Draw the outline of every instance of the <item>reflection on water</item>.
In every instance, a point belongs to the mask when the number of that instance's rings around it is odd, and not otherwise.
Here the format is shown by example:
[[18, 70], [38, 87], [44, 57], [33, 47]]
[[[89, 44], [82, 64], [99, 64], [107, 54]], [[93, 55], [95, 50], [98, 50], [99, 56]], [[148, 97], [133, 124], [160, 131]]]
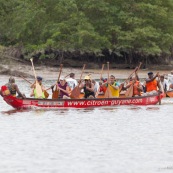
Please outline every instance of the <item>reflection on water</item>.
[[[173, 141], [173, 128], [172, 124], [173, 120], [173, 104], [172, 99], [166, 98], [162, 101], [162, 105], [140, 106], [125, 106], [79, 109], [70, 109], [50, 110], [46, 109], [24, 110], [16, 110], [7, 105], [0, 97], [0, 105], [1, 109], [0, 114], [0, 172], [5, 173], [17, 173], [21, 172], [34, 173], [32, 172], [41, 173], [66, 173], [70, 172], [79, 173], [138, 173], [156, 173], [160, 172], [165, 173], [172, 171], [173, 153], [173, 149], [172, 145]], [[28, 86], [19, 81], [19, 84], [25, 92], [29, 91]]]
[[28, 111], [30, 110], [25, 110], [19, 109], [21, 110], [16, 109], [12, 109], [12, 110], [5, 111], [1, 111], [2, 114], [12, 115], [18, 113], [22, 113], [23, 111], [23, 113]]
[[151, 110], [151, 111], [155, 110], [159, 110], [161, 108], [157, 107], [147, 107], [146, 110]]

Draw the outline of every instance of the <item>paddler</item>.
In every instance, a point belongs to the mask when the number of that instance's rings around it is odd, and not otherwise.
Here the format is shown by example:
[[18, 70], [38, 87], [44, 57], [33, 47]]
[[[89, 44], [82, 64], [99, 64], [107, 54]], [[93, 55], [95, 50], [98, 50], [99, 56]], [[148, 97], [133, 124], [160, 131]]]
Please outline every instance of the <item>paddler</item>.
[[145, 88], [146, 86], [146, 91], [145, 95], [150, 95], [154, 94], [158, 92], [158, 88], [160, 92], [163, 92], [161, 87], [160, 82], [160, 81], [155, 79], [158, 77], [159, 77], [159, 72], [157, 72], [155, 76], [153, 73], [154, 72], [148, 72], [148, 77], [145, 81], [146, 83]]
[[3, 86], [1, 88], [1, 95], [3, 96], [7, 95], [11, 95], [15, 97], [16, 97], [16, 94], [18, 94], [17, 98], [18, 97], [26, 98], [25, 94], [22, 94], [19, 89], [16, 83], [15, 84], [15, 80], [14, 77], [10, 77], [9, 80], [9, 82]]
[[132, 97], [138, 96], [142, 96], [141, 95], [143, 91], [143, 89], [142, 85], [138, 79], [140, 78], [136, 76], [133, 76], [129, 82], [129, 84], [127, 84], [124, 88], [123, 86], [123, 90], [124, 90], [128, 89], [127, 90], [131, 87], [132, 87], [133, 84], [133, 91], [132, 89], [133, 94], [132, 92]]
[[111, 86], [109, 87], [111, 91], [111, 97], [113, 97], [118, 98], [119, 96], [119, 84], [116, 80], [115, 76], [113, 75], [111, 75], [109, 79], [108, 78], [107, 82], [103, 83], [103, 86], [107, 86], [105, 87]]
[[[33, 97], [34, 95], [34, 98], [38, 98], [37, 92], [36, 89], [36, 81], [31, 85], [32, 91], [30, 95], [30, 97]], [[45, 89], [42, 83], [42, 77], [38, 76], [37, 77], [37, 81], [40, 86], [41, 86], [42, 92], [42, 98], [44, 99], [45, 98], [45, 94], [44, 93]]]
[[84, 98], [95, 98], [94, 88], [94, 84], [92, 83], [91, 78], [88, 74], [86, 77], [85, 75], [84, 82], [85, 83], [81, 83], [79, 88], [82, 89], [83, 89], [84, 93]]
[[70, 99], [70, 95], [69, 97], [70, 92], [70, 88], [67, 83], [65, 77], [61, 76], [59, 80], [59, 82], [56, 87], [58, 88], [56, 89], [60, 91], [59, 98], [62, 99]]

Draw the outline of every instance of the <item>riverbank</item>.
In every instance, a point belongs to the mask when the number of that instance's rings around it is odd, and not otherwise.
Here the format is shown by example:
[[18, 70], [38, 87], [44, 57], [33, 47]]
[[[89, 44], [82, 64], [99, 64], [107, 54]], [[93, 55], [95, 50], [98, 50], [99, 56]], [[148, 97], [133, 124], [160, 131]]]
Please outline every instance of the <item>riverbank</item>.
[[[34, 78], [34, 74], [31, 66], [27, 65], [16, 65], [10, 68], [6, 66], [2, 65], [0, 67], [0, 76], [14, 76], [18, 77], [22, 76], [26, 78]], [[45, 80], [57, 79], [59, 74], [59, 68], [57, 67], [38, 66], [37, 66], [35, 66], [36, 75], [42, 76]], [[133, 69], [110, 69], [109, 73], [114, 75], [119, 79], [126, 79], [133, 71]], [[82, 67], [80, 68], [66, 68], [66, 67], [62, 69], [62, 73], [61, 75], [65, 76], [72, 72], [75, 73], [76, 77], [76, 79], [79, 79], [82, 71]], [[100, 77], [101, 69], [85, 69], [83, 75], [83, 77], [88, 74], [91, 74], [92, 78], [95, 79], [99, 79]], [[138, 73], [139, 77], [142, 78], [146, 78], [147, 76], [147, 72], [152, 70], [152, 69], [140, 69]], [[153, 70], [152, 71], [155, 73], [158, 71], [161, 73], [159, 74], [169, 74], [170, 72], [170, 70]], [[107, 70], [106, 68], [103, 72], [103, 77], [107, 77]]]
[[[3, 58], [1, 56], [0, 61], [1, 59], [0, 71], [0, 75], [15, 76], [17, 77], [22, 76], [28, 78], [34, 78], [34, 75], [31, 63], [28, 61], [23, 60], [11, 57], [7, 57]], [[72, 72], [76, 74], [76, 78], [79, 79], [81, 74], [83, 64], [85, 63], [86, 64], [86, 68], [84, 71], [83, 76], [87, 75], [88, 73], [92, 74], [92, 78], [100, 79], [101, 68], [101, 64], [95, 64], [90, 62], [89, 66], [87, 62], [79, 62], [75, 61], [77, 62], [73, 62], [73, 64], [76, 63], [78, 67], [63, 67], [62, 71], [62, 75], [66, 76], [67, 75]], [[57, 79], [59, 74], [59, 66], [50, 66], [48, 65], [35, 63], [35, 70], [37, 75], [41, 76], [46, 79]], [[110, 63], [110, 74], [114, 75], [118, 78], [126, 79], [133, 70], [135, 66], [128, 67], [128, 64], [116, 64]], [[162, 74], [166, 74], [170, 73], [171, 70], [173, 70], [173, 66], [171, 65], [155, 65], [149, 66], [149, 68], [143, 68], [139, 70], [139, 75], [142, 79], [147, 77], [147, 72], [150, 71], [156, 72], [159, 71], [161, 75]], [[105, 64], [105, 68], [103, 72], [103, 76], [107, 77], [107, 68]]]

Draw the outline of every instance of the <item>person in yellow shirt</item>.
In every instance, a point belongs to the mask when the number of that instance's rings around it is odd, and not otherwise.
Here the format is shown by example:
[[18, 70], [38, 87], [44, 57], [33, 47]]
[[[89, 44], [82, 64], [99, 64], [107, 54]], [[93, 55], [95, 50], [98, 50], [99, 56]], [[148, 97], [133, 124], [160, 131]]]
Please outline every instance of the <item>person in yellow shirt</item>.
[[111, 75], [109, 79], [107, 80], [108, 81], [103, 84], [104, 85], [107, 87], [107, 91], [109, 88], [110, 92], [110, 96], [108, 97], [114, 97], [118, 98], [119, 96], [119, 84], [116, 80], [114, 75]]
[[[34, 98], [38, 98], [36, 90], [36, 82], [35, 82], [31, 85], [32, 91], [30, 95], [30, 97], [33, 97], [34, 95]], [[42, 77], [38, 76], [37, 75], [37, 80], [40, 86], [41, 86], [42, 92], [42, 96], [43, 100], [45, 97], [44, 93], [45, 89], [43, 85], [42, 84]]]

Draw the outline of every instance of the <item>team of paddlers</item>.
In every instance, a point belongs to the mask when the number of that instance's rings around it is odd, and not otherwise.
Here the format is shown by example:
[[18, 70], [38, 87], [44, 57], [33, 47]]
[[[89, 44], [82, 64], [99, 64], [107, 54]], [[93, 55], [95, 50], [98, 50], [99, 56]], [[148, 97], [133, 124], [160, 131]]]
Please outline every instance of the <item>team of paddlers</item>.
[[[129, 77], [126, 81], [121, 84], [117, 81], [114, 75], [110, 75], [109, 78], [105, 78], [101, 77], [99, 82], [91, 78], [91, 74], [85, 76], [83, 80], [81, 79], [77, 81], [74, 73], [70, 73], [68, 78], [60, 76], [56, 84], [51, 86], [50, 89], [52, 89], [52, 99], [60, 99], [81, 98], [98, 98], [100, 94], [107, 98], [116, 98], [120, 97], [120, 93], [125, 93], [125, 96], [128, 97], [143, 96], [155, 94], [157, 92], [165, 92], [169, 90], [173, 89], [173, 71], [168, 75], [168, 80], [166, 80], [164, 75], [159, 75], [159, 73], [153, 74], [153, 72], [148, 72], [148, 77], [143, 84], [140, 81], [137, 73], [138, 69], [137, 67], [134, 71], [134, 75]], [[8, 83], [2, 86], [0, 92], [1, 96], [10, 95], [16, 96], [17, 93], [19, 97], [25, 98], [25, 95], [21, 93], [15, 81], [14, 77], [10, 77]], [[31, 92], [30, 96], [36, 98], [48, 98], [49, 95], [42, 83], [42, 77], [37, 76], [35, 82], [31, 86]], [[40, 85], [41, 91], [41, 96], [37, 94], [38, 90], [36, 84]], [[84, 96], [79, 97], [82, 92]], [[169, 79], [170, 84], [167, 83]]]

